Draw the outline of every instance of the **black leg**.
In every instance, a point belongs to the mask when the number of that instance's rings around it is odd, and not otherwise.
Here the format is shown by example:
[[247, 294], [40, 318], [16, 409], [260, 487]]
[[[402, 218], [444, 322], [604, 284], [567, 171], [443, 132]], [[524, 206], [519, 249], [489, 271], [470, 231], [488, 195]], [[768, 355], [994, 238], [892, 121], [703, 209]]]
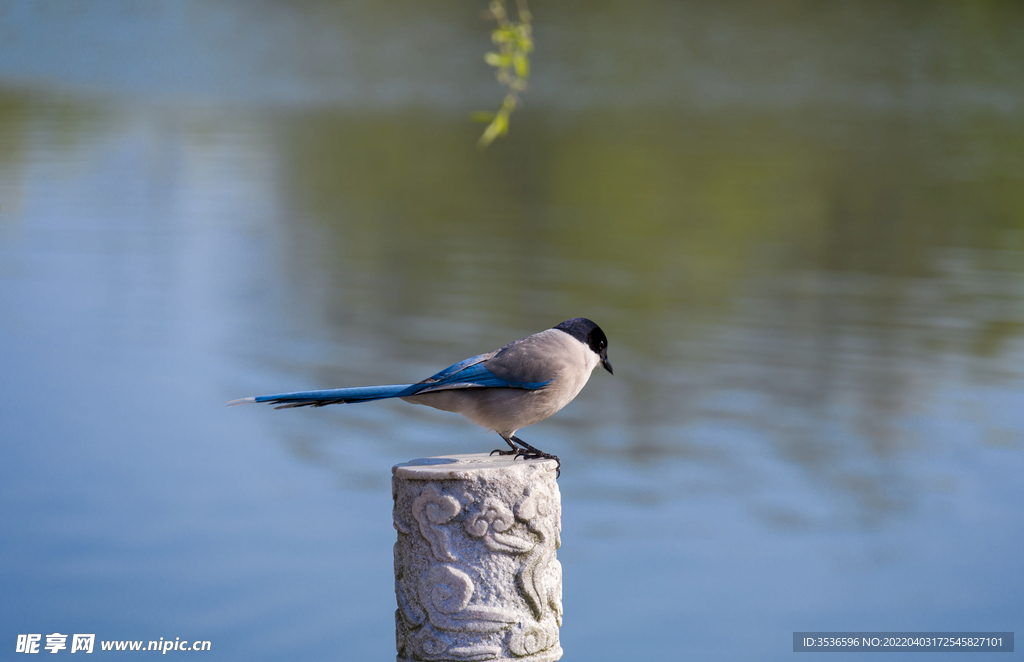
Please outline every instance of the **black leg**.
[[494, 455], [496, 454], [501, 456], [510, 455], [516, 455], [517, 457], [521, 450], [512, 440], [513, 439], [517, 439], [513, 436], [511, 439], [502, 437], [511, 448], [511, 450], [496, 449], [491, 452], [490, 455]]
[[[516, 453], [516, 458], [521, 457], [525, 459], [551, 459], [555, 460], [557, 464], [556, 471], [556, 478], [560, 476], [560, 460], [558, 456], [541, 451], [513, 435], [509, 440], [510, 444], [513, 442], [524, 448]], [[503, 454], [509, 454], [506, 450]]]

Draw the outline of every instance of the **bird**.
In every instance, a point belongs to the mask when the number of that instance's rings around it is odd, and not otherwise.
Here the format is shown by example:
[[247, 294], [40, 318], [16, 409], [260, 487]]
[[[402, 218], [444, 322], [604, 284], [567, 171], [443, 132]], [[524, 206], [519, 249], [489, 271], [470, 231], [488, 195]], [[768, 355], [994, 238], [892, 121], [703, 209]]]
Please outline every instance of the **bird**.
[[293, 392], [250, 397], [228, 402], [229, 406], [247, 403], [277, 404], [276, 409], [366, 402], [392, 398], [461, 414], [474, 423], [499, 435], [511, 448], [495, 450], [491, 453], [527, 459], [552, 459], [556, 461], [556, 475], [560, 475], [561, 462], [557, 456], [540, 450], [516, 436], [518, 430], [550, 417], [571, 402], [583, 388], [598, 364], [614, 375], [607, 353], [608, 341], [605, 332], [588, 318], [576, 317], [545, 330], [507, 344], [490, 352], [464, 359], [415, 384], [382, 385]]

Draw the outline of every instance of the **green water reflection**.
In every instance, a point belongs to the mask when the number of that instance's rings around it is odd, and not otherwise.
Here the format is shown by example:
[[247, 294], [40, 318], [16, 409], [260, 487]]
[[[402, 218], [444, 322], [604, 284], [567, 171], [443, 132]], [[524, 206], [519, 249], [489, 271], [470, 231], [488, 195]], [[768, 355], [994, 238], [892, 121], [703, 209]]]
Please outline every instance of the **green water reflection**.
[[[625, 399], [621, 420], [586, 424], [615, 431], [577, 442], [589, 452], [613, 452], [631, 460], [710, 453], [686, 428], [727, 417], [776, 445], [781, 455], [818, 471], [816, 462], [834, 452], [884, 457], [918, 443], [900, 421], [932, 398], [927, 384], [947, 356], [975, 356], [968, 380], [1019, 379], [1021, 373], [1005, 361], [1024, 330], [1024, 201], [1021, 166], [1021, 125], [987, 112], [960, 113], [956, 120], [904, 113], [836, 112], [809, 108], [796, 112], [736, 110], [712, 113], [681, 110], [597, 111], [574, 117], [524, 111], [513, 138], [483, 155], [473, 146], [474, 125], [440, 113], [326, 111], [249, 115], [240, 134], [229, 115], [183, 114], [176, 119], [171, 139], [219, 143], [228, 154], [238, 140], [275, 164], [274, 189], [288, 294], [315, 323], [293, 333], [342, 340], [357, 332], [378, 334], [399, 359], [442, 362], [457, 358], [463, 344], [501, 343], [576, 313], [600, 319], [628, 359], [619, 384], [600, 397]], [[9, 183], [18, 180], [23, 136], [42, 129], [48, 153], [73, 153], [97, 135], [116, 135], [121, 115], [98, 106], [8, 93], [0, 111]], [[309, 383], [323, 385], [375, 378], [372, 365], [355, 374], [349, 360], [312, 368]], [[717, 393], [747, 392], [765, 400], [745, 414], [707, 403]], [[822, 440], [836, 423], [853, 437], [822, 455]]]

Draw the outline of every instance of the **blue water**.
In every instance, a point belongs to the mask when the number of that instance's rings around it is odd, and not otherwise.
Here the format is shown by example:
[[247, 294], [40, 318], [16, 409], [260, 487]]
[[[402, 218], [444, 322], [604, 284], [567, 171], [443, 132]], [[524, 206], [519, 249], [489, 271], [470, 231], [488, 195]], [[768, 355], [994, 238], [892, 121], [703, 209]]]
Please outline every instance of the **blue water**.
[[897, 9], [858, 4], [844, 10], [639, 4], [633, 14], [580, 7], [536, 8], [536, 83], [507, 138], [480, 154], [468, 112], [501, 102], [480, 55], [489, 46], [478, 8], [313, 3], [283, 6], [106, 4], [65, 11], [61, 3], [10, 3], [0, 19], [0, 318], [0, 651], [12, 652], [18, 633], [96, 633], [98, 639], [210, 639], [213, 660], [391, 659], [394, 648], [390, 467], [421, 456], [488, 451], [501, 443], [454, 415], [392, 401], [306, 411], [224, 406], [231, 399], [268, 392], [418, 380], [447, 365], [580, 314], [597, 320], [609, 336], [614, 377], [600, 371], [571, 406], [520, 436], [562, 457], [564, 659], [789, 659], [794, 631], [1015, 631], [1024, 618], [1024, 480], [1024, 129], [1024, 57], [1017, 38], [1024, 16], [1016, 7]]

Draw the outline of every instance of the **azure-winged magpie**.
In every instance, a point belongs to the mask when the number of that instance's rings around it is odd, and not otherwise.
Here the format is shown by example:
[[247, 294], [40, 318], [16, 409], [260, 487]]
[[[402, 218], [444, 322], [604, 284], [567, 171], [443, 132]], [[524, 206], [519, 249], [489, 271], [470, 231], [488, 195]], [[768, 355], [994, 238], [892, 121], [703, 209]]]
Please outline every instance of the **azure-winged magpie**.
[[398, 397], [408, 402], [459, 413], [486, 429], [496, 431], [512, 449], [494, 451], [528, 459], [549, 458], [560, 462], [557, 457], [539, 450], [514, 435], [518, 430], [553, 415], [574, 399], [587, 382], [594, 368], [600, 365], [611, 373], [612, 367], [607, 358], [607, 337], [600, 327], [589, 319], [578, 317], [563, 322], [552, 328], [513, 342], [493, 351], [463, 360], [416, 384], [386, 385], [297, 392], [252, 397], [234, 401], [230, 405], [251, 402], [275, 404], [282, 408], [362, 402]]

